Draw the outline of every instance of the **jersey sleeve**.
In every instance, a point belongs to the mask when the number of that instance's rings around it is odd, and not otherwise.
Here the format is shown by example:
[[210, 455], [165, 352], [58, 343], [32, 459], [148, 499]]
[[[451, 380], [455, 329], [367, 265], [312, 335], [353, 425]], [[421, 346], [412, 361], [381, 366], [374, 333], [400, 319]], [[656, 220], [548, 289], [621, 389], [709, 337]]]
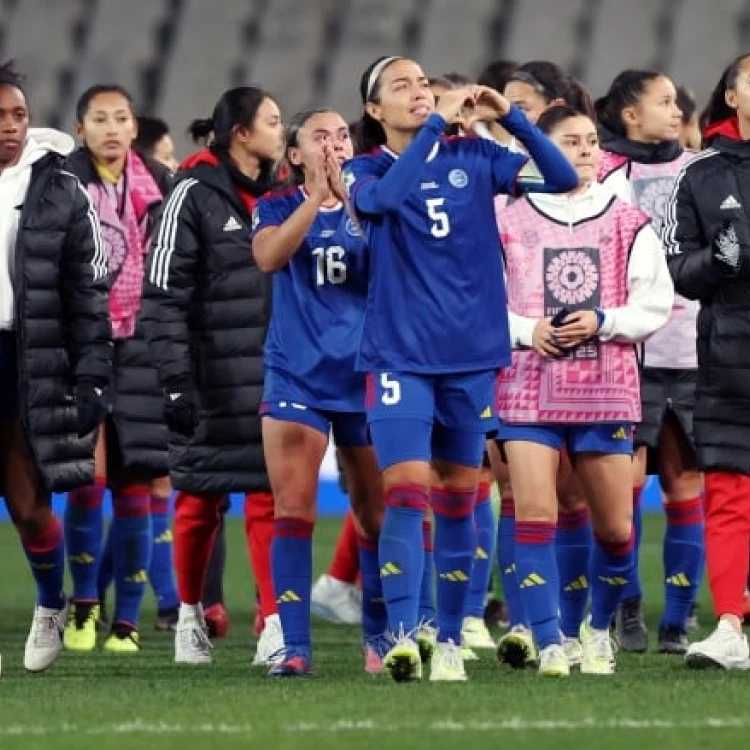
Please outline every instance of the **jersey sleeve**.
[[482, 138], [473, 140], [484, 157], [489, 159], [493, 192], [495, 195], [502, 194], [516, 194], [519, 176], [529, 161], [529, 156], [516, 152], [494, 142]]
[[251, 239], [255, 237], [262, 229], [269, 227], [281, 225], [288, 217], [288, 212], [284, 212], [285, 202], [279, 198], [270, 196], [260, 198], [253, 209]]

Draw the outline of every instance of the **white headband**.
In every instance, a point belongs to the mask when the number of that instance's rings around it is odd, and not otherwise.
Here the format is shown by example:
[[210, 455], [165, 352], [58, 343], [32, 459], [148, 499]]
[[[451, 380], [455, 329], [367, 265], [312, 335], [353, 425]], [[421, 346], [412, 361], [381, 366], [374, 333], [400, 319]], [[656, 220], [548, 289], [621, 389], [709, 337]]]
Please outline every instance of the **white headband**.
[[377, 82], [384, 69], [393, 62], [402, 58], [398, 56], [391, 56], [385, 58], [375, 65], [371, 72], [369, 77], [366, 91], [365, 102], [370, 101], [370, 98]]

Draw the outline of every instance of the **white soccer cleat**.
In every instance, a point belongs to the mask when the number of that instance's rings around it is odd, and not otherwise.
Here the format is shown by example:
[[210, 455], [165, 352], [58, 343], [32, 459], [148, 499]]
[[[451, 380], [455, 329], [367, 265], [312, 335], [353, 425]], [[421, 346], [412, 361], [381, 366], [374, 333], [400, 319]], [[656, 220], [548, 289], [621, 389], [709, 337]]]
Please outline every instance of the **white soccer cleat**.
[[361, 593], [355, 585], [340, 581], [325, 573], [317, 580], [312, 589], [311, 596], [311, 609], [313, 613], [335, 624], [345, 624], [354, 625], [361, 624], [362, 618], [362, 604]]
[[285, 647], [282, 627], [278, 613], [265, 618], [264, 628], [259, 638], [255, 656], [251, 666], [268, 667], [272, 667], [284, 661], [285, 657]]
[[568, 659], [562, 646], [557, 644], [553, 644], [543, 649], [539, 652], [539, 675], [547, 677], [554, 677], [559, 678], [570, 676], [570, 665]]
[[580, 640], [577, 638], [565, 637], [564, 635], [562, 642], [562, 648], [568, 661], [570, 667], [580, 666], [583, 660], [583, 649]]
[[435, 649], [432, 655], [431, 661], [430, 682], [464, 682], [468, 680], [460, 647], [451, 640], [445, 642], [437, 642]]
[[726, 620], [720, 620], [717, 627], [709, 637], [702, 641], [692, 643], [689, 647], [685, 656], [686, 665], [692, 669], [722, 668], [726, 670], [750, 670], [750, 651], [746, 635], [738, 633]]
[[580, 630], [580, 638], [582, 649], [581, 673], [599, 675], [614, 675], [616, 666], [613, 646], [609, 630], [595, 630], [590, 625], [590, 617], [582, 623]]
[[462, 646], [478, 650], [496, 650], [496, 644], [489, 631], [483, 618], [479, 617], [465, 617], [462, 625], [461, 638]]
[[175, 630], [175, 663], [180, 664], [200, 665], [212, 663], [212, 645], [208, 636], [202, 605], [189, 605], [181, 604], [178, 620]]
[[51, 609], [36, 605], [31, 626], [25, 645], [24, 666], [27, 671], [34, 672], [41, 672], [51, 667], [58, 657], [63, 647], [63, 638], [67, 615], [67, 603], [60, 609]]

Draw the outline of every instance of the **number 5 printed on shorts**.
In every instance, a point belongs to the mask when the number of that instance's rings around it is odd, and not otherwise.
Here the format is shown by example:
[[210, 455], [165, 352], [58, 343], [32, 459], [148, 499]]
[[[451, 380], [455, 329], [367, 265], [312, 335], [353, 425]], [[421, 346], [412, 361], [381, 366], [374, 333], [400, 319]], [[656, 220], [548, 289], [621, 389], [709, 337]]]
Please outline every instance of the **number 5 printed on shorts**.
[[392, 406], [398, 404], [401, 400], [401, 385], [399, 381], [391, 378], [388, 373], [381, 373], [380, 380], [380, 384], [383, 391], [381, 398], [383, 405], [388, 406]]

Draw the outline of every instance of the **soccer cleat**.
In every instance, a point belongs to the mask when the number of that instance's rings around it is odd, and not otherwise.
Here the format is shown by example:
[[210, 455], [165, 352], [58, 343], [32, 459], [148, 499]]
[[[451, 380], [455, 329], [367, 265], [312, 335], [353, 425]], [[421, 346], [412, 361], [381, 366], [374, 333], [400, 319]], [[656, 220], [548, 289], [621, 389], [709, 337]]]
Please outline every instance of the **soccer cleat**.
[[174, 660], [176, 664], [185, 664], [196, 665], [212, 663], [212, 645], [209, 639], [201, 607], [198, 604], [196, 610], [191, 612], [184, 609], [178, 619], [177, 625], [175, 629], [175, 653]]
[[590, 617], [581, 624], [580, 631], [580, 638], [582, 650], [581, 672], [585, 674], [604, 675], [611, 675], [615, 673], [615, 664], [613, 644], [608, 630], [596, 630], [590, 627]]
[[570, 663], [563, 647], [558, 644], [553, 644], [543, 649], [539, 652], [539, 675], [547, 677], [568, 677], [570, 674]]
[[572, 638], [563, 636], [562, 643], [562, 648], [568, 661], [570, 667], [580, 666], [583, 659], [583, 649], [581, 643], [578, 638]]
[[252, 663], [252, 666], [272, 667], [284, 661], [285, 657], [283, 631], [278, 613], [266, 618], [264, 628], [259, 638], [255, 656]]
[[268, 676], [273, 677], [308, 677], [312, 675], [312, 669], [311, 660], [308, 655], [296, 654], [284, 659], [280, 662], [269, 669]]
[[24, 666], [27, 671], [34, 672], [41, 672], [51, 667], [58, 657], [63, 648], [63, 637], [67, 615], [67, 603], [60, 609], [50, 609], [36, 605], [31, 626], [25, 645]]
[[393, 644], [388, 634], [382, 634], [378, 636], [366, 639], [363, 646], [365, 664], [364, 668], [366, 673], [373, 675], [380, 675], [384, 670], [384, 659]]
[[122, 655], [127, 654], [134, 654], [140, 652], [140, 637], [138, 631], [129, 625], [116, 622], [113, 626], [111, 634], [104, 643], [103, 650], [109, 653]]
[[419, 681], [422, 677], [422, 662], [418, 645], [414, 640], [402, 634], [385, 656], [383, 660], [384, 671], [388, 673], [395, 682], [402, 682]]
[[437, 630], [431, 621], [423, 621], [418, 627], [416, 640], [418, 645], [421, 660], [423, 664], [429, 663], [435, 648], [437, 640]]
[[175, 630], [177, 626], [179, 618], [179, 607], [172, 608], [158, 611], [155, 629], [162, 632]]
[[648, 648], [648, 633], [645, 623], [643, 600], [639, 598], [632, 598], [621, 602], [617, 609], [615, 617], [617, 642], [622, 650], [633, 653], [645, 653]]
[[661, 626], [659, 629], [657, 650], [659, 653], [683, 655], [688, 651], [689, 643], [686, 633], [681, 628], [674, 626]]
[[212, 639], [220, 639], [225, 638], [228, 632], [230, 623], [229, 616], [223, 603], [217, 603], [206, 609], [204, 615], [209, 637]]
[[437, 642], [431, 661], [430, 678], [430, 682], [464, 682], [468, 680], [460, 647], [450, 639], [446, 642]]
[[717, 627], [709, 637], [702, 641], [692, 643], [689, 647], [685, 656], [686, 665], [690, 668], [695, 669], [722, 668], [726, 670], [750, 670], [750, 650], [746, 636], [737, 633], [727, 621], [720, 620]]
[[496, 644], [491, 636], [483, 618], [475, 617], [465, 617], [463, 621], [461, 636], [461, 640], [462, 646], [472, 649], [483, 650], [496, 650]]
[[507, 664], [515, 669], [521, 669], [531, 666], [535, 666], [538, 662], [538, 655], [531, 630], [523, 625], [516, 625], [500, 639], [497, 645], [497, 657], [500, 662]]
[[475, 651], [471, 648], [463, 644], [460, 649], [462, 658], [464, 662], [468, 662], [479, 661], [479, 657]]
[[66, 650], [82, 653], [93, 651], [96, 647], [97, 629], [97, 624], [100, 614], [99, 604], [85, 603], [73, 603], [69, 613], [69, 618], [64, 632], [63, 643]]
[[324, 574], [317, 580], [312, 589], [311, 596], [311, 610], [318, 616], [335, 624], [345, 624], [354, 625], [361, 624], [362, 618], [361, 610], [362, 606], [361, 594], [355, 585], [346, 583]]

